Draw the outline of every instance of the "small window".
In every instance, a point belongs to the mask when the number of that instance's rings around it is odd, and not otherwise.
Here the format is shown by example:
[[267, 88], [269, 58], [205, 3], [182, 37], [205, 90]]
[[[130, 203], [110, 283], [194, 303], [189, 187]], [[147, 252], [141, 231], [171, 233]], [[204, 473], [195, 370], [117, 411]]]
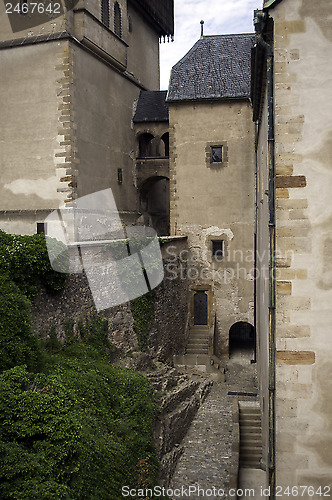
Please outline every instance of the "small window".
[[46, 234], [46, 225], [47, 227], [46, 223], [37, 223], [37, 234]]
[[212, 257], [218, 261], [220, 261], [223, 259], [224, 255], [224, 244], [223, 240], [212, 240]]
[[118, 184], [122, 184], [123, 181], [122, 168], [118, 168]]
[[222, 146], [212, 146], [211, 149], [211, 162], [214, 163], [222, 163], [223, 159], [223, 153], [222, 155], [223, 150]]
[[206, 167], [216, 170], [221, 172], [224, 168], [228, 166], [228, 148], [227, 141], [219, 141], [217, 142], [209, 142], [206, 144], [205, 151]]
[[109, 0], [101, 0], [101, 20], [104, 25], [108, 27], [109, 27]]

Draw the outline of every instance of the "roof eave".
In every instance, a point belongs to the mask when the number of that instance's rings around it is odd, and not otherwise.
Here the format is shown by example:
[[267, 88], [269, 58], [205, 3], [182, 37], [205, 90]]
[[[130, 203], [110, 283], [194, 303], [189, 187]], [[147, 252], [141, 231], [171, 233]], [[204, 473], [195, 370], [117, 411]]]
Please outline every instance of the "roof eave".
[[161, 119], [154, 118], [156, 119], [142, 119], [136, 120], [138, 119], [133, 119], [133, 123], [137, 124], [142, 123], [146, 124], [147, 123], [168, 123], [169, 121], [169, 120], [165, 118]]
[[212, 102], [237, 101], [250, 101], [250, 96], [238, 96], [234, 97], [211, 97], [203, 98], [205, 97], [197, 98], [189, 98], [167, 99], [166, 102], [170, 103], [174, 103], [176, 104], [184, 102], [185, 103], [191, 102], [195, 103], [198, 102], [209, 102], [214, 101]]
[[281, 2], [283, 0], [265, 0], [264, 4], [263, 9], [266, 9], [273, 8]]

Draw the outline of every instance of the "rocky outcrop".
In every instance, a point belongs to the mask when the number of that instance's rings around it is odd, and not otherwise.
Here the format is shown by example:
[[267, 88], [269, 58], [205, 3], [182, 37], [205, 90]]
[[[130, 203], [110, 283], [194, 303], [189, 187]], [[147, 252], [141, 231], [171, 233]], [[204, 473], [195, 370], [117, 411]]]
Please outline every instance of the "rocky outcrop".
[[158, 420], [155, 425], [154, 434], [155, 445], [160, 463], [159, 479], [162, 486], [168, 486], [175, 469], [178, 458], [182, 455], [183, 449], [181, 442], [187, 431], [197, 411], [209, 392], [212, 382], [203, 376], [198, 375], [194, 375], [190, 377], [181, 373], [175, 369], [156, 361], [154, 370], [145, 374], [149, 380], [160, 394], [160, 403], [162, 410]]

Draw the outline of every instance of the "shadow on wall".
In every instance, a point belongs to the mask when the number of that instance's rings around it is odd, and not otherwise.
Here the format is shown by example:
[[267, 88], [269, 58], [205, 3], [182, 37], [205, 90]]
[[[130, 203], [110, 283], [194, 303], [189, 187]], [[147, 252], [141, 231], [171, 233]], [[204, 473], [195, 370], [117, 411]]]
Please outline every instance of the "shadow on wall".
[[164, 133], [160, 138], [156, 137], [150, 133], [142, 133], [139, 137], [139, 149], [138, 158], [155, 158], [159, 157], [166, 158], [169, 156], [169, 133]]
[[169, 179], [164, 177], [156, 176], [147, 179], [140, 189], [140, 201], [139, 210], [143, 215], [145, 225], [148, 226], [153, 227], [159, 236], [169, 235], [169, 220], [170, 216], [169, 211]]

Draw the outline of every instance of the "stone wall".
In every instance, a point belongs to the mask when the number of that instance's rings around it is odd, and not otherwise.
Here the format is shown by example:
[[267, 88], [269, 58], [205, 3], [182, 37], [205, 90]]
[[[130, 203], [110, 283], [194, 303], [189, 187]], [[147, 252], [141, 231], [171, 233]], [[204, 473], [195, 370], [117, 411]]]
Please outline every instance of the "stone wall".
[[158, 358], [163, 361], [172, 361], [173, 354], [184, 354], [186, 342], [185, 331], [188, 314], [189, 298], [189, 282], [183, 270], [183, 265], [179, 257], [179, 253], [186, 247], [186, 238], [174, 239], [170, 238], [168, 242], [163, 244], [162, 250], [165, 276], [163, 281], [156, 289], [155, 314], [154, 320], [149, 337], [149, 345], [152, 353]]
[[[170, 219], [172, 235], [187, 235], [190, 253], [183, 254], [183, 261], [187, 260], [192, 299], [196, 290], [208, 291], [211, 304], [209, 314], [216, 312], [217, 329], [216, 334], [216, 354], [221, 355], [228, 355], [229, 331], [232, 325], [238, 321], [253, 323], [254, 283], [253, 279], [254, 227], [254, 128], [252, 120], [250, 103], [245, 100], [232, 102], [222, 101], [169, 103], [170, 149]], [[224, 158], [223, 164], [214, 164], [210, 162], [211, 145], [219, 145], [223, 146]], [[213, 241], [223, 242], [223, 255], [220, 259], [212, 256]]]
[[[171, 362], [173, 354], [184, 354], [185, 340], [185, 329], [188, 312], [188, 283], [187, 279], [181, 279], [178, 254], [186, 245], [186, 238], [176, 239], [163, 243], [164, 280], [155, 290], [155, 310], [153, 323], [148, 338], [148, 344], [152, 355], [160, 360]], [[55, 327], [58, 337], [64, 339], [66, 323], [73, 323], [75, 330], [79, 321], [90, 315], [97, 313], [87, 279], [84, 274], [73, 274], [69, 276], [66, 288], [59, 294], [51, 296], [43, 290], [40, 295], [33, 300], [32, 314], [34, 326], [39, 335], [44, 338], [48, 336], [51, 328]], [[134, 351], [138, 349], [137, 339], [133, 327], [133, 318], [129, 303], [125, 303], [102, 311], [102, 315], [109, 320], [109, 336], [115, 345], [122, 348], [126, 351]], [[171, 244], [173, 248], [171, 257], [167, 249]]]
[[[332, 4], [327, 0], [319, 0], [314, 3], [307, 0], [284, 0], [268, 11], [274, 22], [274, 54], [276, 205], [276, 276], [277, 280], [276, 319], [276, 483], [285, 489], [288, 485], [307, 485], [317, 491], [330, 483], [332, 458], [331, 393], [331, 306], [332, 300], [331, 215], [332, 211], [331, 198], [332, 181], [331, 162], [332, 107], [329, 99], [332, 75], [330, 56], [332, 45], [332, 35], [328, 21], [332, 14]], [[267, 164], [266, 151], [262, 150], [266, 125], [262, 122], [259, 145], [259, 169], [264, 172]], [[257, 325], [259, 331], [265, 324], [269, 297], [260, 296], [261, 307]], [[265, 239], [269, 229], [265, 221]], [[311, 497], [306, 491], [302, 498]], [[263, 328], [261, 335], [267, 335]]]

